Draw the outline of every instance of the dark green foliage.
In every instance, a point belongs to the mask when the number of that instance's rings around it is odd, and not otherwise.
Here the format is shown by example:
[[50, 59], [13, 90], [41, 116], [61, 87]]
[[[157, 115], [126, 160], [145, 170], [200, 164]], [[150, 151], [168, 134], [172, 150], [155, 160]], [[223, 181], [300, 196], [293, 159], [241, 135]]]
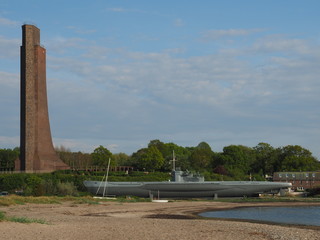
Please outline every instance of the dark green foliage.
[[[92, 172], [91, 175], [85, 175], [74, 172], [73, 174], [65, 174], [61, 171], [58, 172], [42, 174], [4, 174], [0, 175], [0, 191], [8, 191], [13, 194], [17, 190], [22, 190], [24, 195], [31, 196], [52, 195], [56, 195], [60, 196], [69, 195], [75, 196], [79, 195], [79, 191], [85, 193], [86, 189], [83, 184], [83, 181], [88, 180], [94, 180], [101, 181], [105, 172]], [[110, 172], [109, 175], [108, 181], [168, 181], [170, 178], [170, 174], [162, 172], [153, 172], [147, 173], [134, 171], [127, 174], [123, 172]]]
[[205, 181], [228, 181], [233, 180], [233, 178], [229, 176], [225, 175], [223, 175], [219, 174], [206, 171], [201, 173], [203, 175], [205, 179]]
[[245, 146], [239, 145], [231, 145], [224, 148], [222, 153], [212, 153], [212, 168], [214, 172], [226, 175], [233, 178], [235, 180], [250, 180], [249, 176], [252, 171], [252, 166], [256, 159], [255, 151], [251, 148]]
[[19, 154], [19, 148], [14, 148], [13, 150], [11, 149], [0, 149], [0, 170], [2, 170], [9, 171], [14, 169], [14, 163], [17, 158], [18, 158]]
[[154, 146], [150, 146], [141, 156], [139, 163], [140, 167], [149, 171], [155, 170], [159, 170], [162, 166], [164, 162], [164, 159], [161, 152]]
[[64, 194], [73, 195], [77, 195], [76, 191], [86, 191], [86, 190], [82, 182], [87, 179], [87, 176], [81, 175], [48, 173], [46, 174], [4, 174], [0, 175], [0, 191], [8, 191], [15, 194], [15, 191], [21, 191], [22, 189], [24, 195], [38, 196], [45, 195], [66, 195]]
[[164, 163], [164, 158], [162, 154], [155, 145], [151, 145], [147, 148], [145, 148], [141, 149], [137, 152], [132, 155], [132, 164], [137, 168], [144, 171], [152, 171], [161, 169]]
[[41, 196], [45, 194], [45, 192], [44, 188], [42, 184], [42, 178], [39, 176], [35, 174], [31, 174], [27, 176], [26, 181], [26, 186], [24, 190], [24, 193], [27, 195], [37, 196]]
[[[170, 171], [172, 168], [172, 166], [173, 152], [177, 161], [175, 166], [179, 167], [184, 170], [187, 169], [191, 169], [189, 158], [191, 154], [191, 152], [186, 148], [177, 145], [173, 143], [164, 143], [158, 140], [151, 140], [149, 144], [148, 143], [148, 148], [153, 146], [157, 148], [161, 153], [164, 159], [164, 162], [161, 168], [162, 171]], [[134, 153], [132, 157], [137, 157]]]
[[65, 195], [72, 196], [77, 196], [78, 194], [76, 187], [73, 182], [67, 182], [63, 183], [59, 182], [57, 185], [56, 190], [58, 195], [67, 196]]
[[95, 149], [93, 153], [90, 155], [92, 155], [93, 165], [106, 168], [108, 166], [109, 160], [110, 159], [113, 161], [111, 161], [110, 165], [113, 166], [115, 166], [115, 162], [112, 159], [112, 153], [106, 148], [100, 145], [99, 147]]
[[23, 188], [26, 184], [26, 178], [28, 174], [21, 173], [19, 174], [6, 174], [0, 175], [0, 190], [4, 190], [9, 191], [17, 190]]
[[130, 158], [127, 154], [123, 153], [116, 153], [118, 154], [113, 154], [113, 158], [116, 166], [130, 166], [130, 161], [129, 163]]
[[200, 171], [204, 169], [207, 169], [212, 166], [210, 166], [212, 162], [213, 153], [211, 149], [212, 148], [200, 148], [196, 147], [192, 152], [189, 158], [189, 161], [192, 168], [194, 170]]
[[308, 196], [313, 197], [320, 197], [320, 185], [317, 185], [310, 189], [307, 189], [308, 195]]
[[256, 158], [251, 167], [252, 168], [252, 172], [259, 173], [257, 172], [262, 172], [263, 176], [267, 174], [272, 175], [275, 170], [278, 167], [276, 166], [278, 155], [278, 151], [271, 146], [270, 144], [264, 143], [260, 143], [255, 147], [253, 149], [255, 152]]
[[313, 157], [311, 152], [308, 150], [297, 145], [293, 146], [294, 145], [289, 145], [287, 146], [279, 149], [279, 164], [281, 167], [281, 171], [313, 171], [319, 169], [320, 166], [318, 161]]
[[229, 175], [229, 173], [226, 168], [222, 165], [219, 165], [213, 169], [213, 173], [215, 173], [221, 175]]
[[209, 144], [205, 142], [202, 142], [198, 144], [196, 148], [199, 149], [205, 149], [212, 152], [212, 150]]
[[225, 163], [229, 172], [237, 172], [237, 175], [242, 173], [243, 174], [249, 174], [251, 169], [251, 166], [255, 160], [255, 154], [252, 148], [240, 145], [229, 145], [231, 146], [224, 147], [222, 155], [224, 157]]
[[[166, 172], [149, 172], [137, 171], [133, 171], [128, 174], [127, 174], [123, 172], [109, 172], [108, 181], [117, 182], [131, 182], [129, 181], [133, 182], [138, 181], [136, 182], [143, 181], [166, 181], [170, 180], [170, 173]], [[92, 175], [88, 175], [86, 176], [86, 180], [94, 180], [101, 181], [106, 172], [93, 172]]]
[[167, 145], [167, 144], [164, 143], [159, 140], [151, 140], [148, 145], [148, 148], [153, 147], [155, 147], [160, 151], [163, 156], [164, 157], [168, 155], [172, 154], [172, 152], [170, 152], [170, 150]]
[[[38, 196], [41, 195], [51, 195], [78, 194], [73, 191], [74, 187], [79, 191], [87, 191], [83, 184], [83, 180], [101, 180], [106, 173], [106, 168], [110, 157], [111, 159], [111, 166], [129, 166], [134, 168], [134, 171], [124, 172], [109, 172], [109, 181], [166, 181], [170, 179], [169, 173], [172, 168], [173, 152], [177, 161], [175, 165], [183, 170], [188, 170], [194, 172], [199, 172], [204, 175], [206, 180], [264, 180], [266, 175], [271, 175], [277, 171], [314, 171], [320, 169], [320, 163], [312, 154], [309, 150], [297, 145], [289, 145], [284, 147], [274, 148], [269, 143], [260, 143], [253, 148], [240, 145], [232, 145], [224, 147], [223, 152], [213, 152], [209, 144], [205, 142], [201, 142], [195, 147], [185, 147], [179, 146], [173, 143], [165, 143], [158, 140], [151, 140], [147, 148], [143, 148], [129, 156], [123, 153], [113, 154], [107, 149], [102, 146], [97, 147], [92, 154], [78, 152], [74, 153], [67, 149], [60, 147], [57, 151], [61, 158], [71, 166], [72, 170], [57, 171], [53, 173], [41, 174], [0, 174], [0, 191], [6, 191], [13, 192], [17, 190], [23, 190], [25, 194]], [[12, 149], [0, 149], [0, 171], [7, 171], [12, 168], [12, 164], [19, 154], [19, 148]]]

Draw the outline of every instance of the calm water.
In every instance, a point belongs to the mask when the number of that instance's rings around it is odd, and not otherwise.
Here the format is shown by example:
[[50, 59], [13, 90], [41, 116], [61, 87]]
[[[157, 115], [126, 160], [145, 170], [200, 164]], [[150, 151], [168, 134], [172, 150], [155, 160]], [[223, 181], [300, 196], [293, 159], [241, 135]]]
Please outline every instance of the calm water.
[[201, 213], [200, 216], [214, 218], [221, 218], [240, 219], [255, 220], [272, 222], [277, 223], [295, 224], [302, 225], [309, 225], [320, 226], [320, 206], [311, 206], [307, 207], [256, 207], [240, 208], [228, 210], [220, 211], [216, 211]]

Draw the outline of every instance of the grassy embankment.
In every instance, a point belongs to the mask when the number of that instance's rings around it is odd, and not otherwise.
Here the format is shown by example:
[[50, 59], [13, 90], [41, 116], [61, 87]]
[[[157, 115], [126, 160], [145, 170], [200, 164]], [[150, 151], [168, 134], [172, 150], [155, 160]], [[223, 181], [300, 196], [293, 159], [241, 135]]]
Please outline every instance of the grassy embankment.
[[36, 204], [60, 204], [63, 202], [67, 201], [71, 202], [75, 204], [98, 204], [101, 202], [109, 201], [126, 202], [147, 202], [151, 200], [149, 199], [133, 197], [128, 198], [124, 197], [120, 197], [115, 199], [103, 199], [95, 198], [91, 196], [81, 196], [83, 197], [65, 196], [61, 197], [55, 196], [41, 196], [37, 197], [29, 196], [23, 196], [12, 195], [4, 197], [0, 197], [0, 206], [8, 206], [20, 204], [29, 204], [27, 203]]
[[[29, 196], [23, 196], [11, 195], [6, 197], [0, 197], [0, 206], [8, 206], [20, 204], [29, 204], [27, 203], [36, 204], [60, 204], [67, 201], [71, 202], [74, 204], [98, 204], [104, 202], [110, 201], [123, 202], [150, 202], [150, 198], [126, 197], [118, 197], [114, 199], [107, 199], [95, 198], [91, 196], [73, 197], [75, 196], [65, 196], [61, 197], [57, 196], [41, 196], [37, 197]], [[171, 200], [174, 201], [205, 201], [230, 202], [234, 202], [239, 203], [244, 202], [320, 202], [320, 198], [291, 197], [265, 196], [264, 197], [254, 198], [247, 197], [243, 198], [229, 198], [207, 199], [189, 199]]]

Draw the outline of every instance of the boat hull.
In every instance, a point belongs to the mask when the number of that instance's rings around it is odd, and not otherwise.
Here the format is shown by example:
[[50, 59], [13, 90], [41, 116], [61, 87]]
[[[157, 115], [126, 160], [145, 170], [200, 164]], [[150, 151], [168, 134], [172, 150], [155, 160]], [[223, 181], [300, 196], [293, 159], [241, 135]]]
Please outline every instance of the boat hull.
[[84, 184], [88, 191], [96, 195], [132, 196], [143, 197], [149, 197], [151, 194], [155, 196], [159, 195], [163, 198], [205, 198], [218, 196], [221, 197], [233, 197], [254, 196], [262, 193], [277, 192], [283, 189], [291, 188], [291, 183], [286, 183], [251, 181], [245, 181], [201, 182], [110, 182], [88, 181], [84, 181]]

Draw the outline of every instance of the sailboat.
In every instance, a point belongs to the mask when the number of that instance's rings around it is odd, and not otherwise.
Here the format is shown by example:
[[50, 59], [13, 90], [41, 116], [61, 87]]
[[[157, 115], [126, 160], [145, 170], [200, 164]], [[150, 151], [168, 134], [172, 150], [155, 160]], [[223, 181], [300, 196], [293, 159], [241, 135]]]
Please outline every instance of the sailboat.
[[158, 198], [157, 199], [153, 199], [150, 201], [157, 203], [166, 203], [170, 200], [163, 199], [160, 199], [160, 192], [158, 189]]
[[96, 195], [98, 195], [99, 192], [102, 184], [104, 183], [103, 192], [102, 196], [98, 196], [94, 196], [94, 198], [99, 199], [115, 199], [117, 198], [113, 195], [114, 196], [108, 196], [107, 193], [107, 188], [108, 178], [110, 166], [111, 159], [109, 158], [107, 169], [107, 173], [103, 176], [102, 181], [101, 181], [96, 193]]

